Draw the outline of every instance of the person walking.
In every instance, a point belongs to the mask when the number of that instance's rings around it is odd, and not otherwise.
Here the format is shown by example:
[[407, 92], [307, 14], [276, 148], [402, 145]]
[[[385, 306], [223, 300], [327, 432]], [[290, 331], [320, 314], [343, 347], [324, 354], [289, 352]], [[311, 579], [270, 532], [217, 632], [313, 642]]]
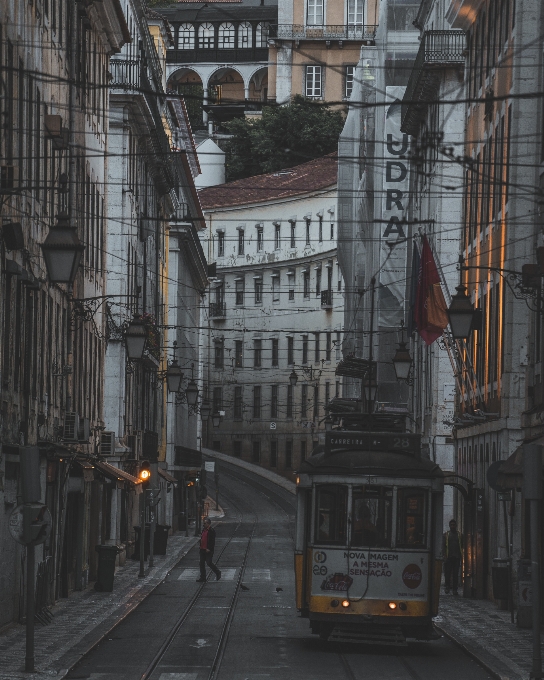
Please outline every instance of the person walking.
[[451, 587], [454, 595], [458, 595], [458, 585], [459, 571], [462, 560], [463, 546], [461, 533], [457, 531], [457, 523], [453, 518], [449, 523], [449, 531], [445, 532], [443, 538], [444, 571], [445, 579], [445, 594], [449, 593]]
[[211, 521], [209, 518], [205, 518], [203, 524], [203, 528], [200, 541], [200, 577], [196, 582], [206, 582], [206, 563], [215, 574], [217, 582], [221, 577], [221, 572], [212, 561], [215, 545], [216, 534], [215, 530], [211, 525]]

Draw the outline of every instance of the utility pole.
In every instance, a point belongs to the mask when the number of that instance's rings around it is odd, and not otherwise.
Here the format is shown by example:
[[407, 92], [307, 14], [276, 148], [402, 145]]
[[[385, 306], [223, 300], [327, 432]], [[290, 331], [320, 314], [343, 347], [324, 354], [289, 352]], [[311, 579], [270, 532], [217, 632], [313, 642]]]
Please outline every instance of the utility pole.
[[530, 677], [536, 680], [542, 679], [542, 666], [540, 636], [540, 514], [540, 508], [542, 497], [542, 447], [535, 444], [525, 444], [523, 451], [523, 489], [524, 499], [530, 503], [530, 546], [532, 589], [532, 614], [533, 654], [532, 669]]

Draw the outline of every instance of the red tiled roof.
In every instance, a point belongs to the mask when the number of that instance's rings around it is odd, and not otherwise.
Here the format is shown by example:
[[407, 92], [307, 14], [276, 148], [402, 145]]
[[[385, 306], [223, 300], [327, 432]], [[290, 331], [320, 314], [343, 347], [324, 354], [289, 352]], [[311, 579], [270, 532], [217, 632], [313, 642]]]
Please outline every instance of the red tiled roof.
[[264, 174], [234, 181], [220, 185], [205, 188], [199, 191], [199, 197], [203, 209], [249, 204], [290, 197], [328, 188], [337, 183], [337, 154], [333, 153], [326, 156], [312, 160], [306, 163], [272, 173]]

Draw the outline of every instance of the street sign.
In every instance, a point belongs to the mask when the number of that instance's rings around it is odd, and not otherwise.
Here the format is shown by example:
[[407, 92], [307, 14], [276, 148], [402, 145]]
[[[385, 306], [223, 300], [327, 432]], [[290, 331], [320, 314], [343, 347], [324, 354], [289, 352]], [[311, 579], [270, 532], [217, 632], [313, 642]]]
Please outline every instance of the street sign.
[[270, 428], [271, 430], [275, 430], [276, 428], [276, 424], [275, 422], [271, 422], [270, 424]]
[[214, 472], [215, 468], [215, 462], [213, 461], [205, 461], [205, 471], [208, 472]]
[[13, 539], [23, 545], [37, 545], [46, 541], [50, 534], [52, 525], [52, 520], [50, 512], [47, 506], [37, 503], [33, 503], [17, 506], [10, 515], [9, 522], [9, 530]]

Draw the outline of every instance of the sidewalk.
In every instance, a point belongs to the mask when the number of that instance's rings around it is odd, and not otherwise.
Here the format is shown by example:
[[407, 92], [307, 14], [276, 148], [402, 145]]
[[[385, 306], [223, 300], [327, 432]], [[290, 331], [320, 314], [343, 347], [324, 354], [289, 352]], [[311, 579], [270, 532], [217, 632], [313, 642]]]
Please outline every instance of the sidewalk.
[[95, 645], [123, 618], [127, 615], [160, 584], [167, 574], [198, 540], [193, 536], [186, 537], [179, 533], [168, 538], [167, 556], [154, 556], [155, 567], [144, 578], [138, 579], [139, 562], [129, 560], [115, 574], [114, 591], [110, 593], [98, 593], [92, 587], [80, 592], [75, 592], [67, 599], [60, 600], [51, 611], [54, 616], [52, 623], [46, 626], [36, 624], [35, 645], [36, 673], [24, 673], [25, 643], [25, 626], [16, 624], [0, 636], [0, 680], [16, 680], [20, 678], [39, 680], [64, 677], [72, 666], [91, 648]]
[[496, 604], [486, 600], [465, 599], [441, 593], [439, 616], [434, 619], [437, 628], [463, 648], [499, 680], [529, 680], [532, 661], [532, 630], [518, 628], [516, 623], [511, 624], [511, 612], [498, 610]]

